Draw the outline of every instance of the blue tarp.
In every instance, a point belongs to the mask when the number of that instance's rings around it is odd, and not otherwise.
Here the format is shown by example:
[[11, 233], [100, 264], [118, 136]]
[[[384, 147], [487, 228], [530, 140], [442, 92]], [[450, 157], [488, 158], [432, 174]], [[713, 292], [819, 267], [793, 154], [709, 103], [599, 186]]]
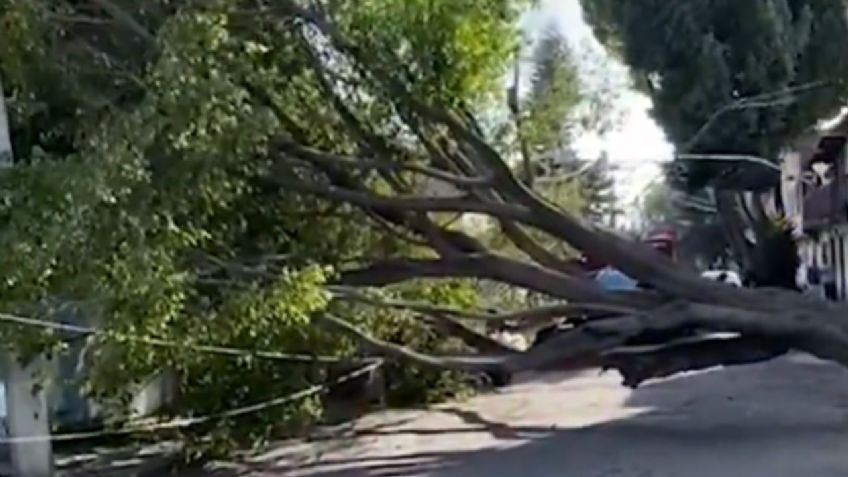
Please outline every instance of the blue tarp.
[[606, 267], [598, 272], [594, 280], [604, 289], [610, 291], [629, 291], [636, 290], [638, 285], [637, 281], [631, 278], [622, 272], [612, 267]]

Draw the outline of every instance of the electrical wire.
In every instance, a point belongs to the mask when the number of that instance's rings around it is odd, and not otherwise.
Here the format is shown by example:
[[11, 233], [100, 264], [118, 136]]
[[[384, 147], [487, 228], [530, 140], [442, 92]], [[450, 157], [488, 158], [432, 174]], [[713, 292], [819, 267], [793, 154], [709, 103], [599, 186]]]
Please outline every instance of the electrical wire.
[[201, 416], [181, 418], [163, 422], [152, 422], [148, 419], [142, 419], [132, 420], [122, 428], [86, 432], [0, 438], [0, 444], [7, 443], [30, 443], [50, 441], [55, 442], [62, 442], [91, 439], [108, 436], [116, 436], [143, 433], [151, 433], [164, 430], [171, 430], [187, 428], [214, 421], [237, 417], [255, 413], [320, 394], [324, 394], [334, 387], [373, 371], [383, 364], [382, 360], [377, 360], [373, 362], [344, 375], [330, 383], [314, 385], [297, 392], [258, 403], [239, 407], [225, 411]]
[[[32, 443], [49, 441], [54, 442], [63, 442], [90, 439], [107, 436], [115, 436], [186, 428], [213, 421], [231, 418], [259, 412], [318, 394], [324, 394], [334, 387], [373, 371], [383, 364], [382, 358], [365, 358], [351, 359], [253, 350], [211, 345], [191, 345], [155, 338], [112, 334], [116, 339], [136, 342], [161, 347], [175, 347], [213, 354], [239, 357], [248, 356], [263, 359], [291, 362], [326, 363], [332, 364], [356, 362], [364, 365], [328, 383], [314, 385], [291, 394], [217, 413], [200, 416], [179, 418], [164, 422], [153, 422], [149, 419], [138, 419], [130, 421], [120, 428], [86, 432], [0, 438], [0, 444]], [[14, 324], [88, 336], [107, 333], [95, 328], [61, 323], [4, 313], [0, 313], [0, 321]]]
[[96, 335], [109, 335], [120, 341], [136, 342], [158, 347], [186, 349], [203, 353], [240, 357], [252, 357], [279, 361], [309, 363], [330, 364], [336, 364], [345, 362], [366, 363], [373, 361], [373, 359], [365, 358], [344, 358], [296, 353], [287, 353], [263, 350], [253, 350], [215, 345], [196, 345], [162, 339], [153, 337], [137, 336], [105, 331], [90, 327], [86, 327], [15, 315], [0, 313], [0, 322], [7, 322], [27, 326], [87, 336]]

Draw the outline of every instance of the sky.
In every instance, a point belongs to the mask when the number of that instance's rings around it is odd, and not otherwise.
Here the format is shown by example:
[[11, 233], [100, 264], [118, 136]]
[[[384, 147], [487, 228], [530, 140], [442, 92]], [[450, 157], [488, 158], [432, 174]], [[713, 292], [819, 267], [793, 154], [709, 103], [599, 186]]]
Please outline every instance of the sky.
[[551, 24], [555, 24], [578, 54], [602, 59], [608, 79], [612, 80], [620, 94], [617, 104], [623, 116], [618, 128], [602, 137], [587, 134], [577, 139], [575, 146], [580, 156], [587, 158], [596, 157], [603, 151], [607, 152], [611, 160], [621, 168], [616, 175], [616, 189], [624, 207], [629, 206], [642, 194], [650, 183], [659, 177], [658, 162], [672, 159], [673, 148], [667, 141], [663, 132], [649, 115], [651, 104], [649, 98], [631, 89], [626, 67], [605, 52], [584, 20], [579, 0], [542, 0], [538, 8], [526, 14], [522, 21], [522, 27], [531, 34], [541, 31]]

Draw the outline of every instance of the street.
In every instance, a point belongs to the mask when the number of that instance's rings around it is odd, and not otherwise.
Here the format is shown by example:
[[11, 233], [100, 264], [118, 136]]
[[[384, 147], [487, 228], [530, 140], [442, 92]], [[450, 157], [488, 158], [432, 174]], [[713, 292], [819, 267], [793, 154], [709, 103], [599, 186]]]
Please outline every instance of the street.
[[239, 465], [227, 465], [198, 474], [203, 476], [368, 477], [515, 477], [577, 476], [582, 477], [714, 477], [718, 475], [737, 475], [749, 477], [824, 477], [848, 475], [845, 447], [848, 437], [848, 373], [838, 367], [803, 356], [790, 356], [764, 364], [695, 373], [648, 384], [634, 392], [620, 386], [617, 373], [598, 375], [598, 371], [567, 375], [524, 376], [519, 383], [496, 394], [479, 396], [467, 402], [442, 405], [428, 411], [390, 411], [371, 415], [350, 426], [328, 430], [310, 442], [279, 444]]

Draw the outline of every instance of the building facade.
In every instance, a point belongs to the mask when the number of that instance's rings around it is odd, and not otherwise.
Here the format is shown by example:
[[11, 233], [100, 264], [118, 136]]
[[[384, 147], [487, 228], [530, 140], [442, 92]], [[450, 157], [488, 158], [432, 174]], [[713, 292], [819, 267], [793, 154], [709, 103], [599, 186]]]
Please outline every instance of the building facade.
[[819, 134], [812, 134], [799, 141], [791, 151], [787, 151], [782, 158], [781, 196], [784, 213], [793, 226], [802, 263], [808, 271], [807, 277], [822, 284], [829, 299], [848, 301], [848, 165], [846, 161], [846, 139], [848, 131], [848, 120], [843, 120], [834, 128]]

